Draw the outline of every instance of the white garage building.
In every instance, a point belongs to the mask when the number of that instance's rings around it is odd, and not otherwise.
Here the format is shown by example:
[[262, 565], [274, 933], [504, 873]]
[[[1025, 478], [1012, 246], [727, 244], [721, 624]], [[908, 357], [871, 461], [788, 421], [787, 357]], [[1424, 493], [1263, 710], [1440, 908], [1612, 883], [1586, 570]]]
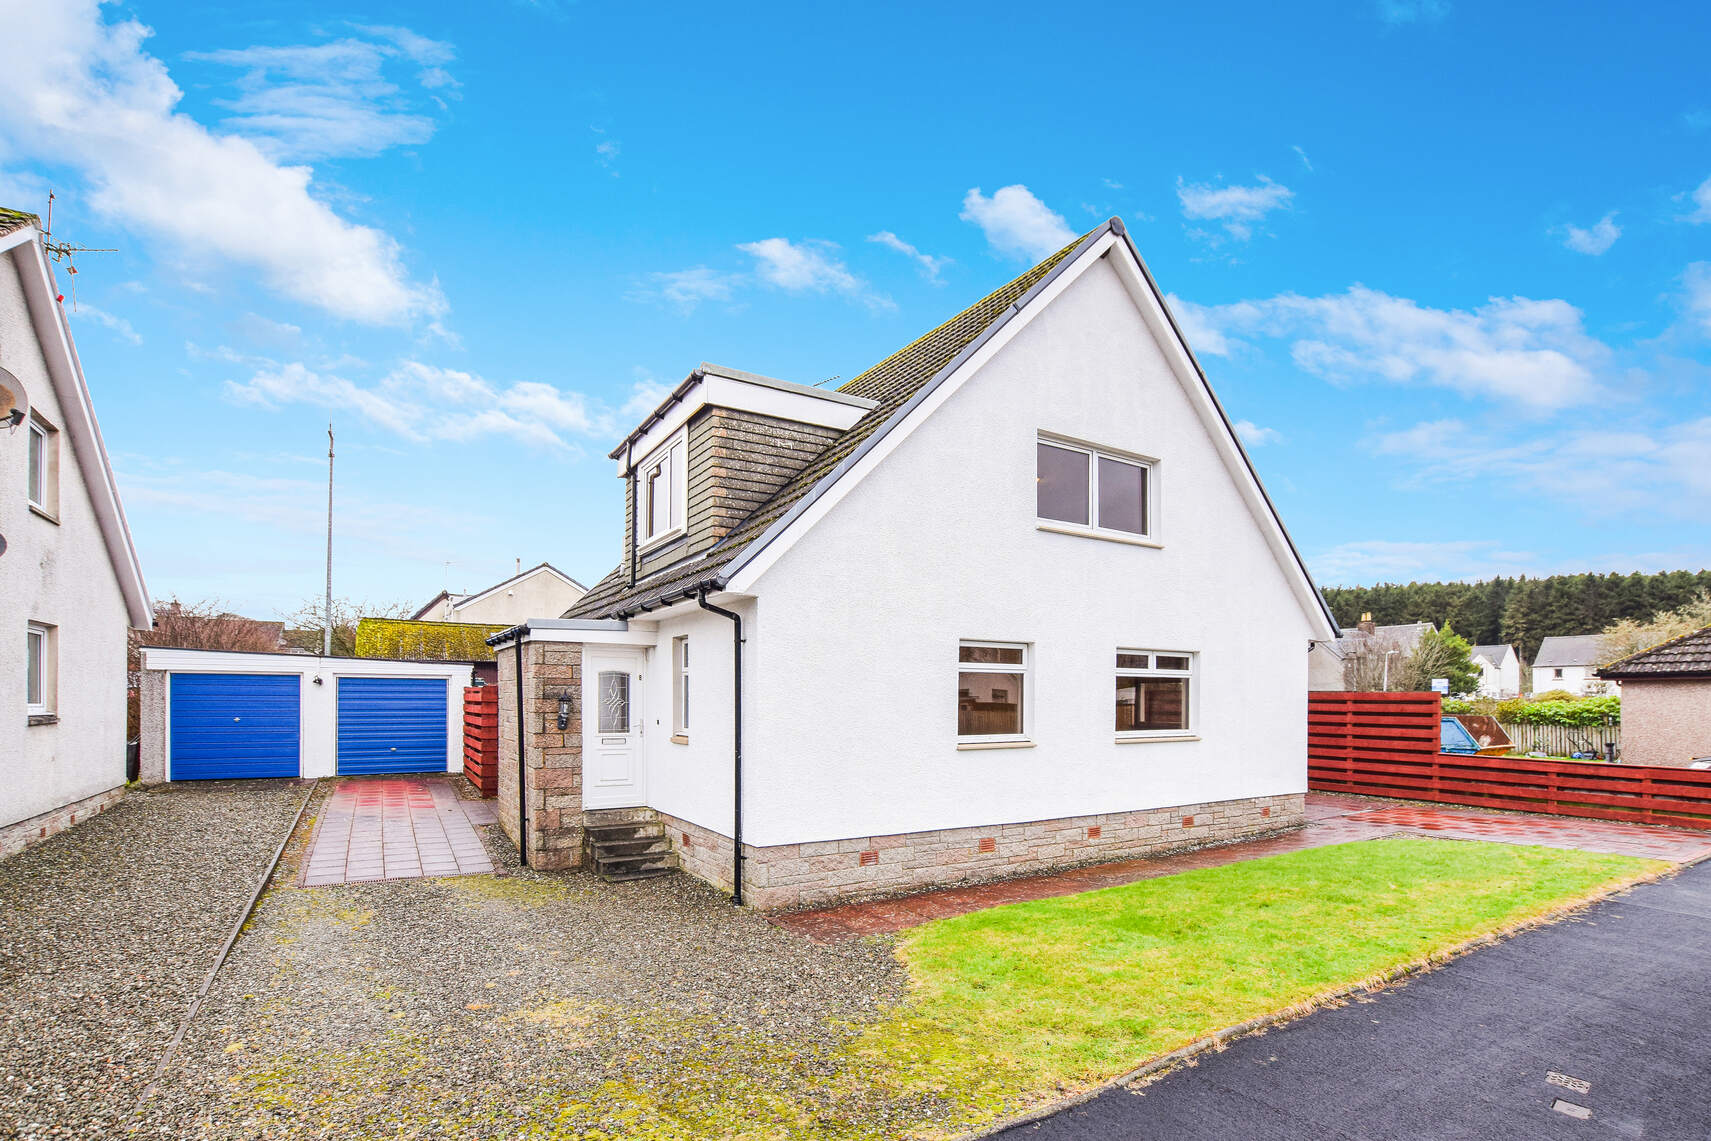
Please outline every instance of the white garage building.
[[463, 688], [471, 683], [473, 668], [469, 663], [421, 662], [145, 647], [142, 652], [140, 778], [146, 783], [177, 780], [350, 775], [462, 771]]

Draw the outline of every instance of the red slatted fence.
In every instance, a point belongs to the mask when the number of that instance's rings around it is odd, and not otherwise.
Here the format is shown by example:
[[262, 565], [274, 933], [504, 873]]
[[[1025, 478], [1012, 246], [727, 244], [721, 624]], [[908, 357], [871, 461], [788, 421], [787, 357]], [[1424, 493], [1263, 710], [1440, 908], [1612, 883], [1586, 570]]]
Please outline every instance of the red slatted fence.
[[465, 687], [464, 694], [464, 774], [484, 799], [497, 796], [498, 709], [498, 690], [496, 686]]
[[1668, 767], [1446, 754], [1439, 751], [1440, 700], [1436, 694], [1314, 692], [1309, 694], [1309, 788], [1317, 790], [1698, 829], [1711, 829], [1711, 772]]

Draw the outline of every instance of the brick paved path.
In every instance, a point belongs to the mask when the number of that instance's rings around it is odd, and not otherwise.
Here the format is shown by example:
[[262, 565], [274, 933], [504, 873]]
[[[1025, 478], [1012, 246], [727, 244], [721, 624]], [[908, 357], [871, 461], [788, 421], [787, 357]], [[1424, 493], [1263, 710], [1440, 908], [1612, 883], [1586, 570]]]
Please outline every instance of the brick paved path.
[[1008, 903], [1062, 896], [1186, 871], [1333, 844], [1399, 834], [1411, 834], [1585, 850], [1688, 863], [1711, 857], [1711, 833], [1572, 818], [1500, 813], [1472, 809], [1427, 807], [1338, 794], [1309, 793], [1306, 798], [1306, 827], [1267, 839], [1231, 843], [1179, 854], [1089, 866], [1041, 876], [920, 893], [915, 895], [777, 916], [777, 924], [824, 941], [893, 932], [937, 919]]
[[337, 786], [324, 804], [304, 865], [301, 884], [311, 886], [371, 880], [492, 873], [494, 866], [474, 825], [494, 822], [492, 802], [463, 800], [445, 779], [407, 778], [347, 780]]

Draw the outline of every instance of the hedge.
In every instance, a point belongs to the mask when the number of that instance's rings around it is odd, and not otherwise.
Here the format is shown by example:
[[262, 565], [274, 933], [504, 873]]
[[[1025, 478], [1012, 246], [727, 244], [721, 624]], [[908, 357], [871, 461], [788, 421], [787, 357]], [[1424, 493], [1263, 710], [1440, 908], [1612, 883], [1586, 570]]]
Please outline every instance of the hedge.
[[468, 661], [492, 661], [495, 656], [485, 639], [509, 627], [501, 625], [433, 622], [400, 619], [363, 617], [358, 621], [354, 655], [361, 658]]
[[1620, 698], [1616, 696], [1595, 696], [1589, 697], [1539, 701], [1518, 698], [1499, 701], [1488, 699], [1445, 699], [1442, 710], [1447, 714], [1484, 714], [1494, 716], [1501, 722], [1513, 724], [1552, 725], [1582, 728], [1604, 726], [1607, 715], [1619, 724], [1621, 717]]

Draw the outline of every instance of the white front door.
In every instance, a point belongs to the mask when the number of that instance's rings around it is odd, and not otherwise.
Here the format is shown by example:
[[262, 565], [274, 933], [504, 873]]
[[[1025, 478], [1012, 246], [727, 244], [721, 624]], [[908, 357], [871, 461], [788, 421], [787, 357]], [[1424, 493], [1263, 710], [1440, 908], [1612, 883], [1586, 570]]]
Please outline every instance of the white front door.
[[645, 802], [645, 778], [641, 746], [642, 706], [641, 680], [642, 653], [639, 649], [585, 645], [583, 656], [583, 722], [582, 727], [583, 801], [585, 809], [644, 806]]

